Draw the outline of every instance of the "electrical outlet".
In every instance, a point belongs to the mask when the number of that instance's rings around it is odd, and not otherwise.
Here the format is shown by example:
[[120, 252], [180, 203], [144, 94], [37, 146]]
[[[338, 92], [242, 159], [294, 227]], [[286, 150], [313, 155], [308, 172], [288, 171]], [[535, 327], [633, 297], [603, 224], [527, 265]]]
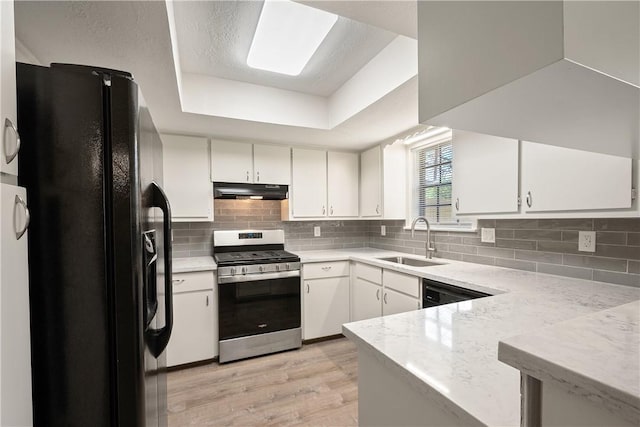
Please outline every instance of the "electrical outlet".
[[579, 231], [578, 248], [579, 251], [588, 252], [596, 252], [596, 232], [592, 231]]
[[481, 228], [481, 242], [490, 243], [495, 243], [495, 228]]
[[314, 237], [320, 237], [321, 235], [321, 230], [320, 226], [314, 226]]
[[386, 236], [386, 227], [385, 225], [381, 225], [380, 231], [380, 235], [382, 236]]

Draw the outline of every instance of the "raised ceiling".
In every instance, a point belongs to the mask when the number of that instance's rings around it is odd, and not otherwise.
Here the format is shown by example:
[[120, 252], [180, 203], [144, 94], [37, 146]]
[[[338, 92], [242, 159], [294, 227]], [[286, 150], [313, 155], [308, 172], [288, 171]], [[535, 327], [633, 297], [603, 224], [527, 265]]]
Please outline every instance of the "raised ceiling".
[[[417, 78], [409, 72], [394, 82], [382, 81], [377, 84], [368, 84], [366, 79], [355, 82], [360, 84], [359, 91], [342, 90], [342, 97], [331, 103], [331, 97], [304, 93], [288, 88], [224, 78], [218, 80], [235, 82], [306, 97], [326, 98], [325, 120], [330, 126], [302, 126], [263, 120], [202, 113], [184, 108], [180, 93], [183, 83], [176, 71], [176, 58], [180, 64], [180, 46], [171, 33], [169, 8], [163, 1], [55, 2], [17, 1], [16, 6], [16, 31], [19, 42], [27, 48], [40, 63], [63, 62], [86, 64], [130, 70], [141, 87], [157, 127], [164, 132], [211, 136], [227, 139], [276, 142], [297, 145], [314, 145], [359, 150], [417, 126]], [[415, 28], [415, 16], [407, 16], [407, 1], [321, 2], [313, 3], [320, 8], [342, 6], [347, 9], [351, 19], [358, 21], [350, 26], [366, 33], [388, 34], [389, 28], [398, 27], [397, 16], [389, 12], [395, 9], [406, 19], [406, 28]], [[312, 90], [328, 91], [352, 70], [343, 72], [342, 77], [323, 76]], [[368, 56], [385, 43], [383, 36], [368, 48]], [[184, 61], [186, 76], [203, 75], [190, 71], [190, 62]], [[382, 52], [399, 43], [397, 38], [383, 47]], [[347, 99], [360, 105], [341, 104], [339, 99]], [[195, 2], [194, 7], [209, 7], [208, 2]], [[378, 53], [371, 62], [385, 62]], [[202, 99], [217, 98], [214, 93], [202, 95]], [[172, 18], [179, 22], [181, 12], [177, 11]], [[370, 28], [375, 23], [386, 31]], [[181, 9], [183, 2], [175, 2], [176, 9]], [[233, 99], [223, 99], [219, 102], [233, 103]], [[386, 16], [390, 25], [381, 25]], [[396, 61], [387, 61], [386, 65], [393, 66]], [[242, 27], [242, 33], [254, 31]], [[362, 19], [358, 19], [357, 10], [361, 11]], [[365, 61], [364, 56], [352, 62]], [[399, 44], [409, 46], [406, 39]], [[206, 30], [201, 35], [206, 39], [208, 34]], [[176, 28], [175, 33], [188, 30]], [[407, 68], [395, 63], [397, 69]], [[379, 14], [372, 14], [372, 10], [380, 10]], [[366, 65], [356, 72], [361, 74]], [[354, 44], [359, 37], [354, 34]]]
[[213, 76], [321, 96], [329, 96], [341, 86], [394, 39], [397, 34], [343, 17], [339, 18], [335, 25], [299, 76], [288, 76], [247, 67], [246, 60], [263, 3], [259, 1], [211, 1], [207, 2], [175, 2], [174, 9], [177, 42], [182, 72]]

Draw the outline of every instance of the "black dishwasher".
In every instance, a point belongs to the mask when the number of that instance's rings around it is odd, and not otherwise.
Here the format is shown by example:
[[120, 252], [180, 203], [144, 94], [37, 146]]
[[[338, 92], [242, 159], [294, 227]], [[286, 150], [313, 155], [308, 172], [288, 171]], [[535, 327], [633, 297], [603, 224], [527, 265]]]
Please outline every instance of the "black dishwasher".
[[489, 294], [460, 287], [424, 278], [422, 282], [423, 292], [423, 308], [431, 307], [446, 304], [453, 303], [490, 296]]

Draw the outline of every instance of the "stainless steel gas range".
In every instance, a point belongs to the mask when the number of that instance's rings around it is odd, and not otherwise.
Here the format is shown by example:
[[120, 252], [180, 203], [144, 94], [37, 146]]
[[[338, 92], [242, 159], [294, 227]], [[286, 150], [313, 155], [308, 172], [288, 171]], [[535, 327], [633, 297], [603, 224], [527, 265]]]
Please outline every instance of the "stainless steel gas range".
[[254, 356], [301, 347], [301, 320], [300, 261], [297, 256], [284, 250], [284, 230], [227, 230], [214, 232], [214, 255], [218, 268], [217, 272], [219, 300], [219, 361], [222, 363]]

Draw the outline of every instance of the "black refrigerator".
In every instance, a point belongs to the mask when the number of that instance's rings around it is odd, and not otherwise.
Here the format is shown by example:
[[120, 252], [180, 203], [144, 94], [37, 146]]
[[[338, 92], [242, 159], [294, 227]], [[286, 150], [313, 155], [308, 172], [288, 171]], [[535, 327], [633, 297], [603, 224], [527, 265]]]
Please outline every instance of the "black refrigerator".
[[29, 236], [30, 305], [34, 423], [38, 426], [166, 426], [166, 359], [164, 351], [171, 333], [172, 323], [170, 206], [162, 190], [162, 148], [160, 139], [137, 84], [129, 73], [95, 67], [61, 64], [44, 67], [17, 63], [18, 118], [22, 147], [19, 157], [19, 185], [26, 187], [31, 213]]

